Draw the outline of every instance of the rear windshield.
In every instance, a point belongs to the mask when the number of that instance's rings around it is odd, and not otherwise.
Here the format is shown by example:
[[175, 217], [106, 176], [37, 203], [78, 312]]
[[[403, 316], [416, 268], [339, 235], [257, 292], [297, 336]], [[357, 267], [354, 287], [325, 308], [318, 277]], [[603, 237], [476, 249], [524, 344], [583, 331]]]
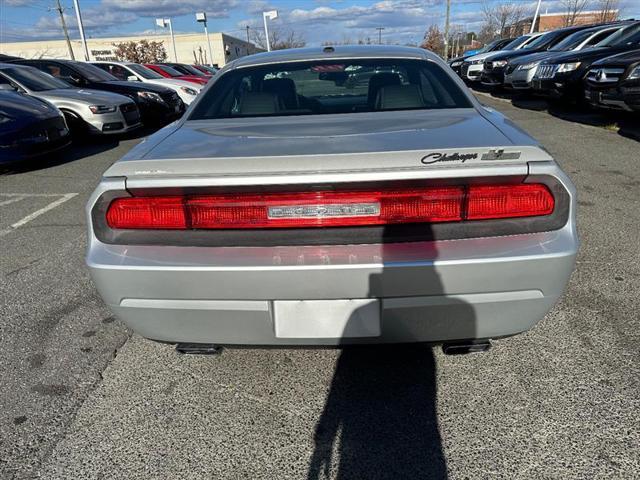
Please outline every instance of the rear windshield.
[[470, 101], [450, 76], [438, 65], [430, 61], [393, 59], [389, 60], [360, 60], [289, 63], [243, 68], [226, 73], [206, 92], [189, 119], [299, 115], [312, 115], [394, 110], [418, 110], [472, 107]]

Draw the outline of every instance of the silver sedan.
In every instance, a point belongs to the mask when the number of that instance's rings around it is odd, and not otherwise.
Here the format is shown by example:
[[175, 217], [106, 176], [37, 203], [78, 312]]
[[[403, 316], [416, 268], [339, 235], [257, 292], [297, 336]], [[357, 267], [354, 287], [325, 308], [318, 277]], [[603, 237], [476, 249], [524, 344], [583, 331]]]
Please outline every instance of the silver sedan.
[[[269, 345], [276, 346], [414, 342], [443, 342], [460, 351], [485, 348], [489, 339], [513, 335], [533, 327], [559, 300], [573, 269], [578, 247], [575, 186], [545, 149], [498, 112], [481, 105], [439, 57], [421, 49], [388, 46], [344, 47], [339, 46], [262, 53], [236, 60], [217, 73], [183, 119], [153, 135], [108, 169], [87, 205], [89, 232], [87, 263], [100, 294], [114, 313], [146, 338], [181, 344]], [[355, 68], [378, 72], [349, 89], [344, 82]]]
[[85, 131], [92, 134], [117, 134], [130, 131], [141, 126], [139, 110], [134, 102], [129, 98], [118, 94], [95, 90], [75, 88], [63, 81], [32, 67], [12, 64], [0, 64], [0, 83], [37, 98], [48, 101], [63, 112], [72, 131], [76, 133]]

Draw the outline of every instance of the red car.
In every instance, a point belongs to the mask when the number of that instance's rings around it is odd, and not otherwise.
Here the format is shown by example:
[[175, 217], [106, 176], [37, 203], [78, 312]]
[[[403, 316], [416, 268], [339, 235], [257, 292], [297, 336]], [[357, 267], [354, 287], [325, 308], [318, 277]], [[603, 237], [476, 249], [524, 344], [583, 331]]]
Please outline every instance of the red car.
[[187, 81], [198, 84], [203, 85], [207, 84], [208, 78], [202, 76], [190, 75], [186, 75], [167, 65], [161, 64], [145, 64], [145, 66], [151, 69], [164, 77], [169, 78], [174, 78]]

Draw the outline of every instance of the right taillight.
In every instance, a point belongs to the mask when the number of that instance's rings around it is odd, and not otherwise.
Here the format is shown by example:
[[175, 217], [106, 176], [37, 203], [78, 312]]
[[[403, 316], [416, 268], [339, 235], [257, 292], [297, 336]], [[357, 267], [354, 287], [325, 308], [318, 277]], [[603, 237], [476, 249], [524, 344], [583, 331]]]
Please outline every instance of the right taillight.
[[495, 219], [547, 215], [552, 213], [554, 208], [554, 197], [546, 186], [542, 184], [523, 184], [519, 185], [499, 185], [471, 186], [468, 191], [465, 219], [470, 220]]
[[384, 190], [267, 192], [258, 194], [234, 193], [210, 195], [154, 196], [118, 198], [111, 203], [106, 214], [107, 225], [113, 229], [158, 229], [162, 230], [219, 229], [259, 229], [364, 226], [416, 223], [435, 223], [540, 216], [552, 214], [554, 207], [554, 197], [544, 184], [507, 184], [503, 185], [485, 185], [430, 187]]

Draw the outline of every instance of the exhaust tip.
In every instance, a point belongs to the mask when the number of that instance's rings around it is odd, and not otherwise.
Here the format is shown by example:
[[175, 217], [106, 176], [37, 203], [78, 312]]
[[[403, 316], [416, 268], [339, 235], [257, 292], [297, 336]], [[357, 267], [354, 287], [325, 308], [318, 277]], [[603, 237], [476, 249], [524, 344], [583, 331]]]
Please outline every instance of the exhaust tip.
[[479, 353], [488, 351], [491, 347], [491, 342], [487, 340], [485, 341], [477, 341], [454, 343], [446, 343], [442, 345], [442, 350], [445, 355], [461, 355], [473, 353]]
[[221, 355], [223, 348], [214, 344], [185, 343], [178, 343], [175, 348], [177, 353], [181, 354], [190, 355]]

